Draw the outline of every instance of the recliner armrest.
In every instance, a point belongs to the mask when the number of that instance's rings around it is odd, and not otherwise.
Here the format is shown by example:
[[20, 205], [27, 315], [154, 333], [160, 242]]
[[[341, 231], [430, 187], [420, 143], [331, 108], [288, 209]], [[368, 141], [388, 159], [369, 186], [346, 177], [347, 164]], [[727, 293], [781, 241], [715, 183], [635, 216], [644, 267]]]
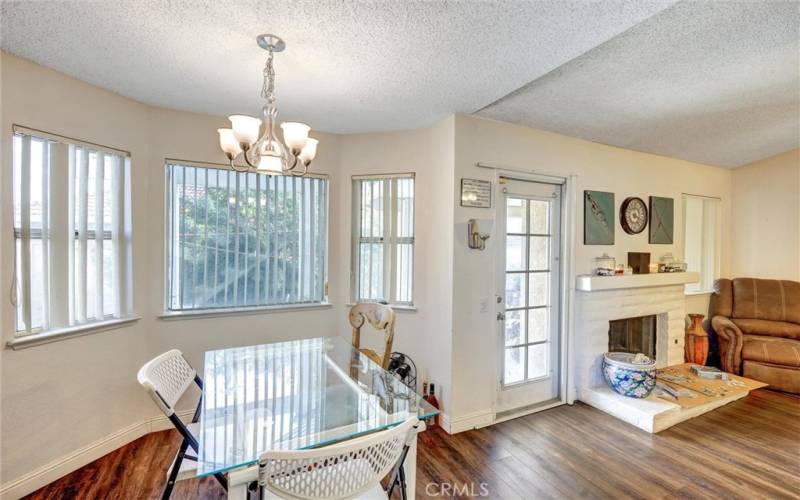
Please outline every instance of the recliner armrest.
[[741, 330], [729, 318], [722, 316], [714, 316], [711, 322], [713, 330], [717, 333], [719, 342], [720, 358], [721, 364], [724, 371], [736, 374], [741, 374], [743, 335]]

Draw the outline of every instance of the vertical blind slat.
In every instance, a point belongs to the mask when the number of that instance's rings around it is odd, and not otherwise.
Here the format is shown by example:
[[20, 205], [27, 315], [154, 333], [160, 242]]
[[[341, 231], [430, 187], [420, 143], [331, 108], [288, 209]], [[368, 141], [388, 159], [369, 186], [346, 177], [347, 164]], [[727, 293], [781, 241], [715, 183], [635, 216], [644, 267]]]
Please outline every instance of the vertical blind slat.
[[111, 174], [111, 191], [112, 195], [111, 206], [111, 228], [113, 257], [112, 261], [113, 305], [113, 316], [120, 319], [123, 315], [123, 297], [125, 286], [123, 263], [123, 256], [124, 246], [122, 242], [124, 238], [124, 159], [116, 155], [112, 157]]
[[104, 217], [104, 176], [105, 154], [99, 151], [96, 155], [95, 182], [95, 264], [95, 319], [102, 319], [104, 315], [104, 304], [103, 297], [104, 293], [103, 278], [104, 274], [103, 263], [104, 227], [103, 221]]
[[50, 326], [50, 290], [49, 263], [50, 219], [49, 195], [50, 157], [50, 146], [49, 141], [43, 141], [41, 173], [41, 262], [42, 270], [39, 277], [42, 289], [42, 306], [41, 311], [42, 317], [41, 328], [47, 330]]
[[70, 298], [68, 309], [69, 315], [69, 324], [75, 324], [77, 321], [76, 315], [77, 307], [77, 301], [75, 296], [76, 284], [75, 262], [76, 256], [75, 239], [76, 215], [76, 177], [78, 168], [78, 148], [73, 145], [69, 145], [69, 170], [68, 175], [69, 179], [68, 202], [69, 206], [67, 230], [68, 236], [67, 244], [69, 249], [68, 260], [69, 266], [68, 277], [69, 281], [68, 286], [68, 294]]
[[261, 234], [261, 216], [260, 212], [261, 202], [261, 184], [262, 176], [256, 176], [255, 197], [255, 266], [254, 301], [255, 305], [260, 303], [261, 265]]
[[48, 218], [49, 232], [49, 261], [48, 270], [50, 285], [50, 327], [67, 327], [70, 323], [70, 293], [69, 265], [73, 238], [70, 203], [71, 182], [69, 178], [71, 170], [71, 149], [68, 145], [61, 143], [51, 143], [49, 150], [49, 214]]
[[31, 136], [23, 136], [21, 154], [21, 173], [20, 177], [21, 187], [20, 191], [21, 217], [20, 264], [22, 278], [19, 283], [21, 293], [22, 319], [25, 332], [30, 332], [32, 328], [31, 321], [31, 244], [30, 240], [31, 210]]
[[80, 148], [80, 161], [78, 167], [78, 177], [77, 186], [78, 192], [76, 202], [78, 241], [78, 246], [75, 265], [76, 285], [75, 295], [76, 299], [76, 322], [83, 323], [87, 321], [87, 256], [88, 200], [88, 180], [89, 154], [86, 149]]
[[202, 265], [203, 269], [203, 286], [202, 290], [203, 296], [203, 304], [208, 303], [209, 299], [208, 284], [208, 271], [209, 249], [208, 229], [209, 221], [208, 217], [209, 213], [209, 189], [209, 172], [207, 168], [205, 171], [204, 186], [204, 232], [202, 252], [203, 257], [203, 261]]

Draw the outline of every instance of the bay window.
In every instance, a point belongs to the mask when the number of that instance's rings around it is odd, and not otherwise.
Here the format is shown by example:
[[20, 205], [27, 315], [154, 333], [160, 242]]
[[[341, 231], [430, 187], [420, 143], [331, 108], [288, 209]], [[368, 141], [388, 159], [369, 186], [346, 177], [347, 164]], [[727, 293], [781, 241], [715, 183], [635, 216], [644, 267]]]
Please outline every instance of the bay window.
[[400, 305], [413, 305], [414, 233], [414, 174], [398, 174], [393, 175], [359, 176], [353, 178], [353, 216], [352, 283], [353, 301], [379, 301]]
[[13, 199], [15, 250], [15, 279], [14, 296], [17, 336], [21, 336], [129, 317], [132, 313], [132, 299], [130, 291], [130, 161], [128, 153], [55, 135], [14, 126], [13, 142]]
[[683, 194], [684, 241], [684, 258], [687, 264], [687, 270], [700, 273], [700, 282], [685, 285], [685, 293], [710, 293], [713, 289], [713, 283], [720, 275], [721, 245], [721, 199]]
[[326, 300], [327, 218], [328, 180], [323, 177], [270, 176], [249, 172], [238, 172], [225, 168], [167, 163], [167, 310], [182, 311], [321, 303]]

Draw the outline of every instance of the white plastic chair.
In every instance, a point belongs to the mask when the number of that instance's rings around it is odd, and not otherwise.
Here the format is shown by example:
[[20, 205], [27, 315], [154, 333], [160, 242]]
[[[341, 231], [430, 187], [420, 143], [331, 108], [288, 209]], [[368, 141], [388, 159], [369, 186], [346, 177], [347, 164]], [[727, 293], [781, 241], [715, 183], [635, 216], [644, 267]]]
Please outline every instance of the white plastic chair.
[[364, 437], [325, 447], [307, 450], [291, 451], [269, 451], [263, 454], [259, 462], [258, 479], [261, 498], [276, 498], [309, 500], [328, 499], [387, 499], [387, 494], [379, 482], [393, 470], [390, 480], [392, 487], [400, 476], [401, 494], [404, 498], [404, 475], [402, 471], [402, 461], [417, 432], [425, 428], [425, 424], [413, 416], [396, 427]]
[[[138, 381], [148, 392], [156, 404], [173, 424], [183, 437], [183, 441], [170, 468], [167, 473], [167, 483], [161, 498], [165, 500], [169, 498], [176, 481], [196, 476], [197, 457], [185, 454], [189, 446], [197, 453], [198, 449], [198, 442], [196, 437], [202, 400], [202, 395], [199, 401], [191, 423], [187, 426], [175, 415], [174, 406], [194, 381], [202, 391], [203, 385], [202, 380], [193, 368], [185, 359], [180, 351], [173, 349], [158, 356], [145, 364], [139, 371], [137, 377]], [[217, 480], [227, 491], [227, 482], [224, 476], [220, 474], [214, 474]]]

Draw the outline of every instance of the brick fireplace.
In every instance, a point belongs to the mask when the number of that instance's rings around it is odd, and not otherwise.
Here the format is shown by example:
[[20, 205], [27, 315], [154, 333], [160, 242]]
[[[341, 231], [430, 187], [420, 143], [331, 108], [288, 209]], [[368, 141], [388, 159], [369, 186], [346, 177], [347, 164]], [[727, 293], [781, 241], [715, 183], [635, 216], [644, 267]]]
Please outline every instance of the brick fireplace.
[[[602, 356], [613, 342], [629, 342], [630, 351], [642, 348], [642, 341], [653, 341], [654, 357], [659, 368], [683, 363], [684, 357], [685, 299], [684, 284], [698, 280], [697, 273], [677, 273], [608, 277], [595, 277], [579, 276], [576, 288], [576, 318], [574, 338], [575, 353], [572, 373], [577, 399], [651, 432], [655, 413], [659, 412], [658, 403], [621, 396], [615, 393], [606, 385], [601, 372]], [[632, 321], [622, 327], [620, 321]]]

